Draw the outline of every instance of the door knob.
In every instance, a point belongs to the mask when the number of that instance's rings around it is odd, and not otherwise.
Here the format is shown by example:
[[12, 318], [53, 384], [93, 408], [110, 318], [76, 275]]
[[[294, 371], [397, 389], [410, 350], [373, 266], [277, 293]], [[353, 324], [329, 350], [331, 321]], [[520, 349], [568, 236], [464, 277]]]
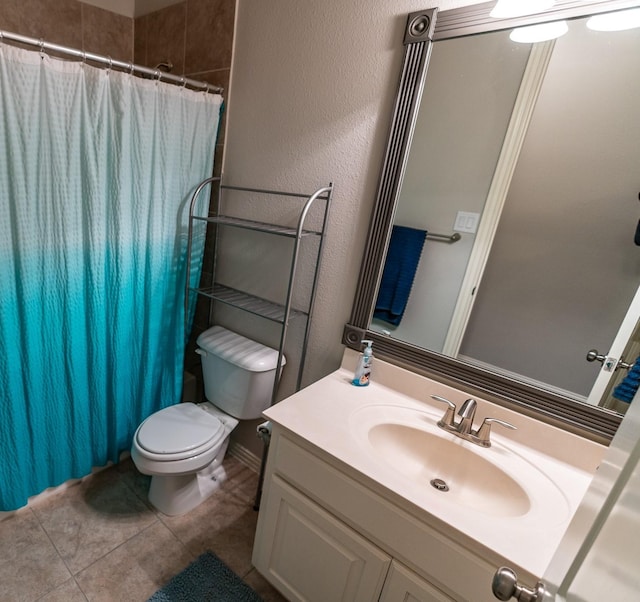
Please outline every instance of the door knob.
[[616, 358], [610, 358], [604, 354], [600, 354], [596, 349], [592, 349], [587, 354], [585, 359], [589, 362], [598, 361], [604, 364], [607, 371], [615, 371], [621, 368], [627, 370], [634, 366], [624, 361], [624, 357], [619, 360], [614, 359]]
[[585, 359], [589, 362], [598, 361], [602, 363], [604, 362], [607, 356], [603, 354], [601, 354], [595, 349], [591, 349], [587, 354]]
[[542, 582], [538, 581], [533, 589], [528, 588], [518, 584], [516, 573], [511, 569], [507, 567], [501, 567], [496, 572], [492, 581], [492, 590], [495, 597], [500, 600], [505, 601], [509, 600], [513, 597], [520, 602], [542, 602], [545, 594], [545, 588]]

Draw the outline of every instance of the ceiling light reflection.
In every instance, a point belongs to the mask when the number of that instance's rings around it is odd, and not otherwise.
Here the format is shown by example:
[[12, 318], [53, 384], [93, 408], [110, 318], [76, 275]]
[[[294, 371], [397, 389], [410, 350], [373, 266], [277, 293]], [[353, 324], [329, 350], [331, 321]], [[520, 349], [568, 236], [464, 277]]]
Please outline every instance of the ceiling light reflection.
[[640, 27], [640, 7], [626, 10], [592, 16], [588, 20], [586, 25], [590, 29], [598, 31], [620, 31]]
[[568, 27], [566, 21], [557, 21], [553, 22], [545, 23], [529, 26], [521, 27], [513, 30], [510, 35], [510, 40], [521, 43], [532, 43], [545, 41], [557, 38], [567, 33]]

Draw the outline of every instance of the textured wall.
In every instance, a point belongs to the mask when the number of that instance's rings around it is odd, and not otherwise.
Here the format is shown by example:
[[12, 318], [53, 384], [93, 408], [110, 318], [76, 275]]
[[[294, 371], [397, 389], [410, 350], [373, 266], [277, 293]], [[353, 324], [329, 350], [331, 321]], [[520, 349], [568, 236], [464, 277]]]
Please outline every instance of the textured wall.
[[[293, 190], [310, 190], [331, 180], [335, 185], [335, 195], [319, 288], [304, 385], [316, 380], [339, 367], [343, 349], [340, 333], [350, 314], [387, 135], [403, 52], [401, 42], [407, 13], [437, 4], [423, 0], [401, 0], [394, 2], [323, 0], [301, 2], [294, 0], [239, 0], [224, 174], [228, 182]], [[248, 447], [253, 446], [252, 425], [242, 425], [234, 436]], [[473, 2], [440, 2], [441, 10]], [[290, 383], [281, 392], [290, 392]]]

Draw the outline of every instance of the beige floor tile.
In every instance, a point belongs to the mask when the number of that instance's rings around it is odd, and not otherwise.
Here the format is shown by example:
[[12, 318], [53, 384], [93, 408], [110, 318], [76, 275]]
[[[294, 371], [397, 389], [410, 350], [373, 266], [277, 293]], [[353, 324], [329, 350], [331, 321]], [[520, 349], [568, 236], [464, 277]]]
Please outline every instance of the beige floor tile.
[[0, 598], [5, 602], [26, 602], [35, 600], [72, 577], [31, 509], [26, 508], [0, 523], [0, 583], [1, 590]]
[[[227, 475], [227, 479], [222, 485], [221, 489], [228, 492], [233, 491], [235, 496], [254, 504], [258, 480], [258, 474], [237, 459], [231, 456], [227, 456], [224, 461], [224, 465]], [[120, 475], [124, 482], [153, 510], [157, 512], [148, 501], [148, 493], [151, 477], [140, 473], [131, 459], [128, 458], [113, 467]]]
[[217, 492], [195, 509], [183, 516], [171, 517], [159, 514], [160, 519], [196, 557], [208, 550], [213, 552], [238, 575], [242, 577], [251, 570], [251, 555], [257, 517], [251, 502], [225, 489], [224, 484], [222, 489]]
[[97, 474], [77, 485], [33, 505], [33, 510], [70, 571], [74, 574], [85, 568], [157, 520], [156, 516], [123, 481], [115, 470], [109, 469]]
[[143, 602], [164, 585], [176, 574], [185, 568], [194, 558], [188, 551], [162, 523], [158, 521], [75, 576], [82, 590], [90, 602]]
[[222, 488], [200, 506], [182, 517], [168, 517], [154, 510], [146, 500], [150, 477], [139, 474], [130, 458], [74, 486], [35, 502], [0, 523], [0, 602], [118, 602], [143, 602], [204, 551], [211, 550], [241, 577], [248, 575], [247, 582], [269, 602], [280, 602], [284, 600], [252, 567], [250, 561], [257, 515], [253, 508], [258, 475], [235, 458], [229, 456], [225, 461], [228, 477]]
[[140, 473], [135, 466], [131, 458], [127, 458], [115, 466], [113, 470], [117, 471], [124, 483], [132, 489], [136, 494], [150, 509], [155, 510], [148, 501], [148, 492], [151, 479], [151, 476]]
[[245, 576], [244, 581], [262, 598], [264, 602], [287, 602], [285, 598], [274, 588], [254, 569]]
[[87, 599], [73, 578], [67, 581], [43, 597], [38, 599], [38, 602], [87, 602]]
[[227, 491], [231, 491], [237, 496], [245, 500], [253, 505], [255, 501], [255, 497], [258, 483], [258, 474], [234, 457], [228, 456], [224, 461], [225, 470], [227, 471], [227, 481], [223, 487]]

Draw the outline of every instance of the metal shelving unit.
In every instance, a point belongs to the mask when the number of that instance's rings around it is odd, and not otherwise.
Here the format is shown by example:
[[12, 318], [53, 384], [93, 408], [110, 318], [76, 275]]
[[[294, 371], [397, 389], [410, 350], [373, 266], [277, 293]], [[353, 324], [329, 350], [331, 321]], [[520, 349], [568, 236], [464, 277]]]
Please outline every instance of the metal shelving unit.
[[[198, 187], [192, 197], [190, 205], [187, 256], [187, 269], [185, 299], [185, 324], [187, 324], [191, 295], [195, 294], [207, 297], [214, 303], [221, 303], [280, 324], [281, 330], [278, 352], [277, 370], [272, 395], [271, 404], [275, 403], [282, 368], [281, 364], [290, 320], [299, 317], [306, 319], [296, 386], [296, 390], [300, 389], [305, 362], [323, 246], [333, 188], [332, 183], [310, 194], [286, 192], [224, 185], [219, 177], [205, 179]], [[191, 262], [194, 222], [205, 222], [219, 228], [236, 228], [260, 232], [265, 234], [289, 238], [293, 241], [286, 296], [282, 303], [277, 303], [225, 285], [216, 280], [216, 271], [218, 252], [218, 236], [215, 237], [213, 257], [213, 286], [192, 289], [189, 285], [191, 277]], [[297, 227], [292, 227], [271, 223], [265, 223], [233, 216], [233, 207], [231, 203], [226, 204], [225, 191], [235, 191], [239, 193], [273, 200], [277, 197], [293, 197], [301, 200], [297, 212]], [[293, 308], [293, 296], [298, 267], [298, 261], [302, 240], [308, 237], [319, 237], [317, 253], [308, 305], [303, 308]], [[202, 191], [214, 186], [218, 187], [217, 205], [207, 216], [195, 215], [197, 202]], [[320, 229], [311, 229], [304, 227], [311, 208], [324, 202], [320, 217], [323, 225]]]

